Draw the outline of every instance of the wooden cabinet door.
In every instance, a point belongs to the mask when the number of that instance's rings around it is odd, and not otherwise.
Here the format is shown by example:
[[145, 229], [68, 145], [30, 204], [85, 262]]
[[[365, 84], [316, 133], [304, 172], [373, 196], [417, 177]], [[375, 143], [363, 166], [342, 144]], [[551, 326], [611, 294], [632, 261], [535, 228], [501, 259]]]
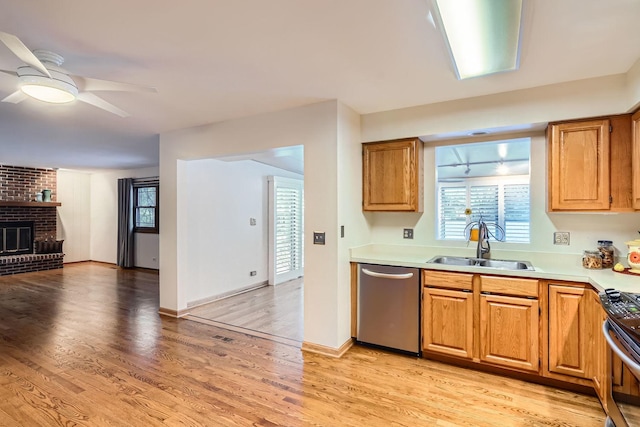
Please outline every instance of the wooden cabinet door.
[[632, 182], [633, 202], [633, 208], [636, 210], [640, 210], [640, 110], [632, 115], [632, 174], [633, 178]]
[[534, 371], [539, 371], [539, 305], [538, 300], [532, 299], [481, 294], [480, 299], [480, 360], [489, 363], [506, 367]]
[[595, 356], [590, 351], [589, 339], [592, 334], [589, 328], [591, 323], [588, 318], [586, 291], [583, 287], [574, 287], [550, 284], [548, 288], [549, 308], [549, 371], [580, 378], [591, 379], [591, 372], [588, 371], [587, 358]]
[[423, 351], [429, 351], [471, 359], [473, 355], [473, 292], [468, 292], [424, 287], [423, 342]]
[[422, 142], [417, 138], [371, 143], [363, 143], [363, 211], [403, 211], [422, 212]]
[[607, 405], [607, 401], [606, 397], [609, 392], [610, 383], [607, 362], [607, 354], [608, 348], [602, 332], [602, 325], [608, 316], [602, 307], [597, 292], [590, 290], [588, 291], [589, 299], [589, 318], [593, 319], [593, 324], [590, 329], [593, 331], [593, 338], [592, 347], [589, 354], [593, 360], [592, 367], [593, 371], [592, 376], [594, 388], [602, 404], [606, 411]]
[[608, 210], [610, 206], [610, 191], [609, 158], [610, 152], [609, 119], [555, 124], [550, 126], [549, 145], [549, 205], [551, 211], [576, 210]]

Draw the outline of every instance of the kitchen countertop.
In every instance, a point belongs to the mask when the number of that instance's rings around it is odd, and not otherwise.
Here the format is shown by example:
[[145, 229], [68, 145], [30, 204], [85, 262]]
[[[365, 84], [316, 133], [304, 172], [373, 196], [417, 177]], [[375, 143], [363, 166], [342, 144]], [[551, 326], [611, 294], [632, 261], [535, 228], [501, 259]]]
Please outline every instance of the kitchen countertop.
[[490, 259], [499, 259], [525, 261], [531, 262], [535, 271], [525, 270], [504, 270], [484, 267], [460, 266], [426, 263], [430, 259], [438, 255], [452, 256], [475, 257], [475, 248], [457, 248], [397, 245], [370, 244], [350, 249], [351, 262], [423, 268], [435, 270], [503, 275], [507, 276], [589, 283], [599, 291], [608, 288], [615, 288], [624, 292], [640, 293], [640, 275], [624, 274], [615, 272], [611, 269], [595, 270], [586, 269], [582, 267], [582, 256], [574, 254], [527, 252], [521, 251], [492, 251]]

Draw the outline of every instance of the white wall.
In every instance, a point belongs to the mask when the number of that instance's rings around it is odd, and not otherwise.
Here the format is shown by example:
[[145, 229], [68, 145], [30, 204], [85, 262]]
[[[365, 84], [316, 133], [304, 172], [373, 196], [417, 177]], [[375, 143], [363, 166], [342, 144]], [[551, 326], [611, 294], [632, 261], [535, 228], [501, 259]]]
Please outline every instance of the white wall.
[[[141, 169], [120, 170], [92, 173], [90, 179], [91, 200], [90, 213], [91, 234], [90, 245], [90, 260], [117, 264], [117, 215], [118, 200], [117, 179], [127, 177], [138, 178], [158, 176], [158, 168], [153, 167]], [[159, 269], [159, 238], [157, 234], [136, 234], [136, 242], [140, 244], [136, 248], [136, 266], [155, 269]]]
[[90, 173], [67, 170], [57, 170], [57, 200], [62, 204], [57, 209], [57, 239], [64, 239], [63, 250], [65, 254], [64, 261], [66, 263], [90, 260], [90, 243], [91, 237], [90, 216], [91, 196]]
[[368, 224], [362, 210], [362, 149], [360, 129], [360, 115], [350, 108], [342, 104], [338, 104], [338, 149], [337, 164], [338, 176], [338, 227], [344, 225], [345, 229], [344, 238], [339, 239], [337, 259], [339, 272], [338, 277], [339, 282], [337, 289], [338, 318], [337, 320], [339, 341], [344, 342], [350, 338], [350, 331], [339, 326], [350, 325], [351, 304], [350, 287], [350, 248], [360, 246], [369, 243], [371, 238]]
[[639, 58], [626, 75], [627, 79], [627, 85], [628, 89], [627, 92], [628, 96], [627, 103], [630, 105], [629, 112], [633, 111], [640, 107], [640, 60]]
[[[185, 267], [190, 286], [185, 291], [187, 306], [255, 285], [265, 283], [268, 279], [268, 235], [269, 225], [267, 176], [272, 175], [292, 178], [303, 179], [302, 175], [297, 174], [249, 160], [228, 162], [212, 159], [185, 161], [186, 183], [179, 191], [186, 193], [185, 198], [188, 207], [185, 219], [189, 226], [190, 234]], [[256, 219], [256, 226], [250, 226], [250, 218]], [[250, 271], [256, 271], [256, 276], [250, 276]]]
[[545, 123], [552, 121], [625, 113], [631, 108], [629, 97], [629, 80], [626, 74], [571, 82], [491, 95], [363, 115], [361, 119], [363, 141], [372, 141], [408, 137], [435, 135], [490, 128], [498, 128]]
[[[188, 183], [187, 161], [296, 145], [304, 145], [305, 179], [305, 312], [304, 341], [337, 349], [345, 342], [341, 337], [348, 336], [350, 325], [344, 320], [349, 314], [337, 312], [346, 310], [344, 304], [338, 302], [338, 288], [349, 282], [348, 278], [338, 265], [338, 157], [338, 101], [328, 101], [293, 109], [172, 132], [160, 135], [161, 222], [160, 243], [160, 307], [166, 309], [180, 311], [187, 307], [190, 286], [187, 265], [188, 241], [193, 232], [187, 219], [190, 207], [183, 190]], [[322, 246], [312, 244], [312, 231], [325, 231], [327, 244]], [[360, 207], [359, 198], [349, 202], [354, 204], [353, 213]], [[345, 126], [351, 126], [354, 122], [345, 122]], [[348, 141], [357, 145], [360, 141]]]

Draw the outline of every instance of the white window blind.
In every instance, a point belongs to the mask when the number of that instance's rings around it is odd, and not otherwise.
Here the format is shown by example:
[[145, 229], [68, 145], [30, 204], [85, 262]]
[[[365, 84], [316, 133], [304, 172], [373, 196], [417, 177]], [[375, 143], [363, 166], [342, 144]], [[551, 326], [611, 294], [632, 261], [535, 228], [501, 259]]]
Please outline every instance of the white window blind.
[[[490, 178], [468, 179], [466, 183], [438, 183], [438, 238], [442, 240], [465, 240], [464, 229], [469, 221], [478, 221], [482, 215], [483, 221], [497, 224], [505, 230], [505, 242], [530, 243], [530, 202], [529, 189], [528, 178], [515, 178], [505, 184], [505, 178]], [[472, 213], [468, 219], [464, 212], [467, 207], [472, 208]], [[490, 230], [495, 236], [499, 235], [495, 228]]]
[[511, 242], [526, 243], [530, 242], [530, 205], [529, 184], [511, 184], [504, 186], [504, 227], [507, 241]]
[[301, 276], [303, 272], [303, 259], [304, 249], [303, 244], [304, 240], [303, 235], [304, 228], [303, 223], [303, 186], [302, 181], [277, 177], [269, 177], [270, 199], [270, 222], [271, 226], [270, 241], [270, 284], [277, 284]]
[[441, 239], [460, 239], [463, 235], [464, 229], [467, 223], [464, 213], [467, 203], [467, 186], [455, 187], [440, 187], [439, 196], [439, 233]]

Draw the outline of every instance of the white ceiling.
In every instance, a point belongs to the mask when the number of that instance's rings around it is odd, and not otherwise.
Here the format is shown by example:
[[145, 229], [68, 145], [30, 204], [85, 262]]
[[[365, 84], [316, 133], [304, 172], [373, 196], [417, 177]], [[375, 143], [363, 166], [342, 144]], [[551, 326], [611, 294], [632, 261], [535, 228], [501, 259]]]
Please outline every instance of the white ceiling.
[[[0, 164], [73, 168], [131, 168], [158, 164], [157, 135], [166, 131], [294, 107], [329, 99], [338, 99], [362, 114], [626, 72], [640, 57], [640, 0], [529, 0], [519, 71], [463, 81], [456, 80], [439, 32], [427, 22], [430, 0], [188, 0], [177, 2], [162, 0], [132, 0], [88, 1], [66, 0], [0, 0], [0, 30], [17, 36], [31, 49], [48, 49], [66, 57], [63, 66], [74, 74], [157, 87], [158, 93], [100, 93], [102, 97], [131, 114], [124, 119], [83, 103], [62, 106], [46, 105], [30, 99], [19, 104], [0, 103]], [[0, 45], [0, 69], [15, 70], [21, 62], [5, 47]], [[3, 98], [17, 89], [11, 76], [0, 75], [0, 94]]]

